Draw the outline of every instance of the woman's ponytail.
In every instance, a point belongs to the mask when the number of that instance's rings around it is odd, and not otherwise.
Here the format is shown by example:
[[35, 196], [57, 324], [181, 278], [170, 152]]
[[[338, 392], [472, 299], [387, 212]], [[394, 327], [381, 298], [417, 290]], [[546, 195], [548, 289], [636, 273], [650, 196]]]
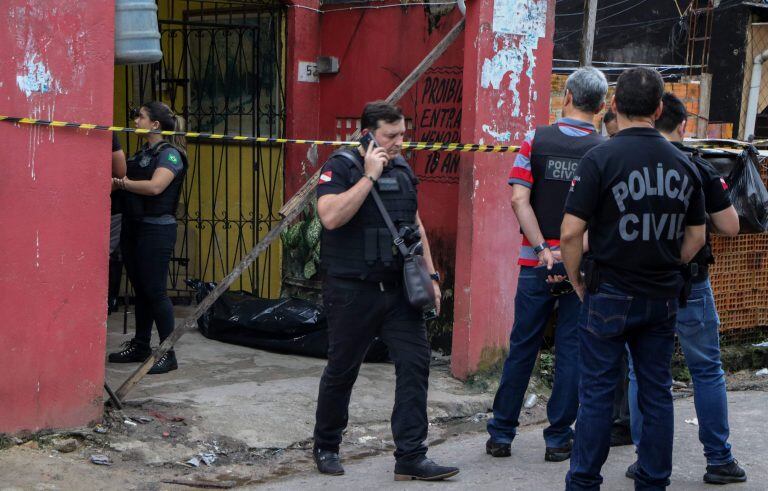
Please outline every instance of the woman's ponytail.
[[[175, 135], [169, 138], [170, 143], [180, 151], [186, 155], [187, 151], [186, 146], [186, 137], [179, 135]], [[175, 113], [174, 118], [174, 131], [179, 132], [185, 132], [185, 121], [183, 117]]]

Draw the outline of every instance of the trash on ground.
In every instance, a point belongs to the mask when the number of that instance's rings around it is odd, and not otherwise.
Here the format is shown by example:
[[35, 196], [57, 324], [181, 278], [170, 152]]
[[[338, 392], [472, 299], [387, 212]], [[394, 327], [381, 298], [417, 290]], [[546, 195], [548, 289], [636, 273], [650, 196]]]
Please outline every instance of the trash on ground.
[[100, 465], [104, 465], [108, 466], [113, 464], [112, 463], [107, 455], [101, 454], [93, 454], [90, 456], [90, 460], [93, 464]]
[[168, 438], [166, 437], [170, 437], [170, 432], [166, 431], [162, 433], [162, 436]]
[[470, 421], [474, 423], [477, 423], [483, 420], [484, 420], [488, 419], [488, 415], [487, 413], [479, 412], [481, 413], [477, 413], [471, 417], [470, 416]]
[[99, 434], [104, 434], [108, 432], [108, 429], [104, 426], [100, 424], [97, 424], [93, 429], [93, 431]]
[[69, 453], [74, 451], [79, 447], [79, 442], [73, 438], [69, 438], [71, 439], [62, 440], [56, 443], [55, 448], [58, 452], [63, 453]]
[[17, 437], [12, 437], [12, 441], [17, 445], [22, 445], [24, 442], [25, 441]]
[[131, 426], [137, 426], [139, 425], [135, 422], [129, 419], [125, 419], [123, 422], [125, 424]]
[[149, 423], [155, 420], [152, 418], [145, 416], [138, 416], [136, 417], [131, 417], [130, 419], [138, 423], [143, 424]]
[[528, 409], [533, 408], [536, 404], [538, 400], [538, 398], [536, 394], [529, 394], [526, 398], [524, 403], [524, 407]]
[[213, 464], [217, 459], [217, 457], [215, 453], [211, 452], [206, 452], [199, 454], [201, 459], [205, 464], [209, 466]]
[[751, 345], [754, 347], [761, 347], [768, 348], [768, 341], [764, 341], [764, 342], [753, 344]]
[[375, 436], [365, 435], [367, 436], [360, 437], [358, 440], [359, 443], [363, 444], [373, 440], [377, 440]]
[[193, 457], [188, 460], [184, 463], [192, 467], [199, 467], [200, 465], [200, 459], [197, 457]]
[[697, 417], [692, 419], [686, 419], [684, 423], [696, 426], [698, 426], [699, 425]]
[[764, 368], [760, 370], [759, 370], [754, 374], [757, 376], [768, 376], [768, 368]]

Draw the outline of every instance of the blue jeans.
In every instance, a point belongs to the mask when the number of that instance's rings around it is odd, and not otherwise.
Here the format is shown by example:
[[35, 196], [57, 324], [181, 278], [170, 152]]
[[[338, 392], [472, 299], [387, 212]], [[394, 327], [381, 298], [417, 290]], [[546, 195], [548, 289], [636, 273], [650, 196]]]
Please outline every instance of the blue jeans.
[[566, 480], [566, 490], [597, 490], [603, 482], [600, 472], [609, 452], [614, 392], [621, 373], [621, 360], [627, 343], [636, 362], [639, 390], [638, 401], [645, 417], [642, 428], [643, 437], [638, 450], [638, 467], [635, 484], [635, 489], [648, 490], [664, 489], [668, 485], [672, 467], [673, 420], [672, 381], [670, 364], [674, 346], [674, 327], [678, 304], [676, 299], [656, 299], [631, 296], [608, 284], [603, 284], [595, 294], [587, 293], [579, 317], [579, 366], [580, 376], [579, 395], [580, 403], [576, 426], [574, 447]]
[[[708, 465], [720, 465], [732, 462], [731, 446], [728, 442], [729, 432], [726, 387], [724, 373], [721, 366], [719, 342], [719, 321], [709, 280], [694, 284], [686, 307], [680, 309], [677, 319], [676, 332], [693, 381], [694, 391], [694, 403], [699, 424], [699, 438], [704, 447], [704, 453]], [[637, 383], [630, 363], [630, 397], [632, 437], [636, 445], [640, 442], [640, 430], [643, 420], [642, 414], [637, 405]]]
[[[495, 443], [511, 443], [515, 436], [522, 404], [529, 381], [542, 341], [547, 322], [557, 303], [558, 307], [557, 323], [555, 331], [555, 348], [556, 352], [554, 382], [551, 397], [547, 405], [547, 414], [550, 425], [543, 431], [546, 447], [561, 448], [569, 446], [573, 433], [571, 426], [576, 418], [578, 406], [578, 343], [576, 327], [580, 301], [575, 293], [555, 297], [550, 294], [550, 286], [545, 281], [547, 269], [541, 267], [521, 267], [515, 301], [515, 317], [510, 339], [509, 353], [504, 364], [503, 371], [493, 406], [493, 418], [488, 421], [487, 430]], [[561, 264], [560, 271], [553, 269], [556, 274], [564, 274]]]

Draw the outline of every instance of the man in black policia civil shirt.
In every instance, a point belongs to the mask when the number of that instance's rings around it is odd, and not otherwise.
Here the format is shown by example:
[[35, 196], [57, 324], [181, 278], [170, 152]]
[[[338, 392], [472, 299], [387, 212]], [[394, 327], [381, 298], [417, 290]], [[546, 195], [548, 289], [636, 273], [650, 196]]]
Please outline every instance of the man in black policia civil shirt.
[[608, 86], [605, 76], [596, 68], [588, 67], [577, 70], [568, 77], [562, 117], [552, 125], [538, 127], [528, 135], [515, 159], [508, 183], [512, 186], [512, 206], [523, 233], [523, 240], [518, 261], [520, 270], [515, 301], [515, 313], [508, 354], [493, 405], [493, 417], [487, 424], [488, 437], [486, 452], [495, 457], [511, 456], [511, 443], [515, 437], [524, 397], [549, 318], [556, 307], [558, 312], [555, 333], [556, 361], [552, 394], [547, 405], [548, 426], [543, 432], [545, 443], [544, 460], [556, 462], [568, 459], [571, 452], [572, 428], [578, 410], [578, 348], [577, 321], [580, 301], [567, 282], [563, 282], [565, 271], [561, 262], [559, 242], [564, 203], [580, 158], [590, 149], [604, 141], [592, 125], [595, 115], [602, 110]]
[[[620, 130], [611, 140], [591, 150], [582, 158], [567, 199], [561, 233], [561, 248], [568, 275], [583, 302], [579, 323], [580, 406], [576, 425], [574, 447], [566, 482], [566, 490], [597, 490], [602, 482], [600, 471], [609, 451], [613, 395], [620, 373], [621, 357], [628, 343], [638, 382], [638, 401], [643, 420], [635, 484], [635, 489], [658, 490], [668, 486], [672, 467], [673, 415], [671, 363], [678, 303], [684, 287], [682, 265], [688, 263], [705, 243], [705, 213], [700, 177], [687, 157], [664, 138], [654, 127], [654, 121], [661, 115], [664, 84], [658, 72], [647, 68], [633, 68], [621, 73], [611, 107], [616, 112]], [[589, 251], [583, 263], [583, 237], [588, 228]]]
[[[704, 481], [709, 483], [724, 484], [746, 481], [746, 473], [735, 460], [728, 442], [729, 432], [726, 385], [720, 357], [719, 338], [719, 321], [708, 274], [708, 266], [715, 260], [708, 239], [707, 244], [698, 252], [690, 264], [691, 292], [686, 305], [681, 307], [677, 315], [676, 334], [692, 378], [694, 390], [694, 401], [699, 427], [699, 438], [703, 446], [707, 464]], [[663, 113], [655, 123], [656, 129], [677, 148], [687, 154], [700, 173], [709, 225], [720, 234], [735, 236], [739, 231], [739, 217], [731, 202], [726, 183], [711, 163], [701, 157], [697, 149], [684, 146], [683, 141], [687, 119], [687, 112], [684, 104], [674, 94], [666, 93], [663, 97]], [[642, 424], [642, 414], [637, 406], [636, 389], [637, 383], [633, 374], [630, 370], [631, 384], [630, 395], [632, 430], [635, 445], [639, 443]], [[631, 478], [635, 475], [636, 464], [632, 464], [627, 471], [627, 476]]]
[[395, 400], [391, 423], [396, 449], [395, 480], [441, 480], [458, 474], [458, 468], [439, 466], [426, 457], [427, 448], [424, 443], [428, 433], [427, 398], [430, 353], [423, 313], [410, 305], [403, 288], [403, 258], [393, 244], [394, 240], [370, 193], [375, 186], [396, 228], [404, 232], [406, 242], [417, 241], [419, 233], [424, 247], [424, 256], [432, 276], [439, 309], [439, 277], [434, 270], [425, 231], [417, 212], [417, 179], [400, 153], [406, 123], [400, 109], [382, 101], [367, 104], [360, 119], [364, 135], [370, 133], [375, 140], [366, 148], [344, 149], [337, 152], [324, 164], [317, 188], [319, 218], [324, 226], [321, 238], [321, 267], [324, 274], [323, 296], [329, 327], [328, 363], [320, 381], [314, 438], [314, 458], [320, 473], [338, 475], [345, 473], [338, 454], [343, 432], [348, 422], [348, 407], [353, 386], [370, 343], [377, 335], [387, 345], [396, 373]]

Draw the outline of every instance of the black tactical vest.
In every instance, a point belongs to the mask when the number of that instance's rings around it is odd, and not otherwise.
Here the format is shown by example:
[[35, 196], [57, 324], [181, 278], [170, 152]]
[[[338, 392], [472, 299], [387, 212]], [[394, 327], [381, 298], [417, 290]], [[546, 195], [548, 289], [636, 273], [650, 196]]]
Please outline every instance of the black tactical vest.
[[[188, 165], [186, 154], [179, 150], [182, 160], [183, 168], [163, 192], [156, 196], [147, 196], [129, 192], [123, 192], [123, 213], [133, 218], [147, 217], [167, 215], [175, 215], [180, 197], [182, 185]], [[139, 151], [126, 161], [127, 167], [126, 175], [129, 179], [138, 181], [151, 179], [157, 167], [160, 152], [167, 147], [174, 147], [168, 142], [163, 141], [154, 146], [145, 145]]]
[[588, 135], [579, 137], [567, 135], [561, 132], [556, 124], [537, 128], [535, 133], [531, 157], [531, 168], [534, 181], [530, 201], [544, 239], [559, 239], [561, 223], [564, 215], [564, 206], [570, 187], [581, 157], [593, 147], [606, 140], [594, 131]]
[[[323, 229], [321, 238], [321, 266], [327, 275], [343, 278], [352, 278], [370, 281], [393, 281], [400, 278], [404, 260], [393, 243], [393, 238], [372, 197], [368, 195], [358, 211], [348, 223], [334, 230]], [[415, 185], [416, 179], [407, 162], [401, 156], [389, 162], [375, 185], [383, 202], [398, 230], [403, 226], [408, 226], [416, 231], [417, 194]], [[345, 152], [363, 165], [363, 159], [356, 151], [340, 150], [330, 158], [339, 160], [349, 167], [353, 186], [364, 176], [352, 161], [338, 153]]]

